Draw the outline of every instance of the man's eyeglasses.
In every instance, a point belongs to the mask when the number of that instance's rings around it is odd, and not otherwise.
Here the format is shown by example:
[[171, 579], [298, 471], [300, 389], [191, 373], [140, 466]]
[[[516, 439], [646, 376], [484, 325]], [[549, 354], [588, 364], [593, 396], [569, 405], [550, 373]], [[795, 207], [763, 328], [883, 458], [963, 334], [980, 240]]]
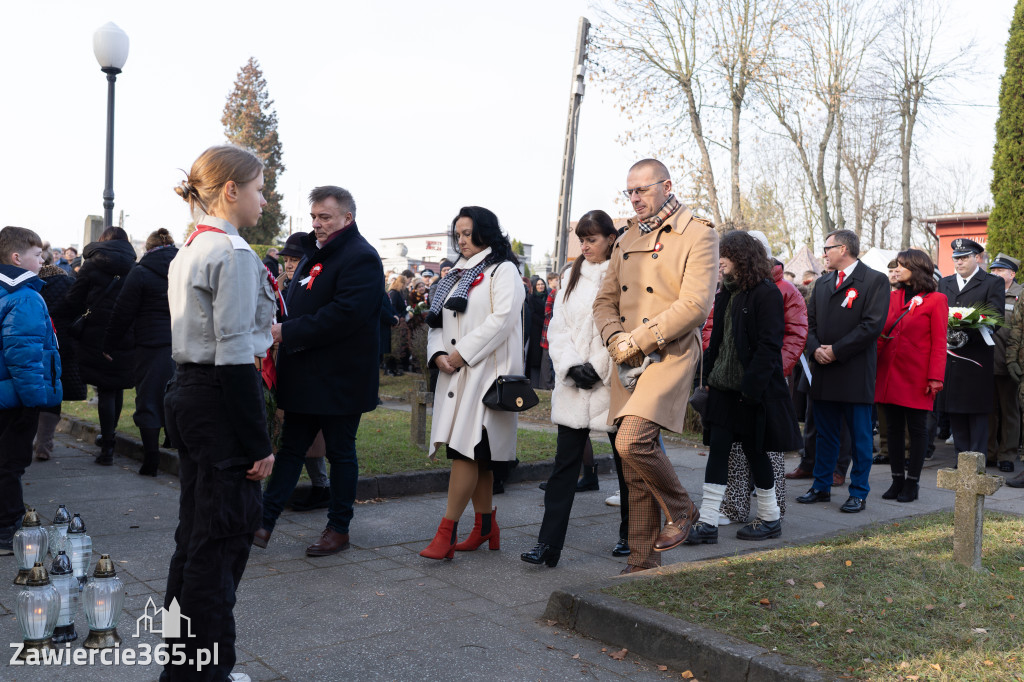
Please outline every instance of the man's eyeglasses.
[[643, 186], [621, 191], [627, 200], [631, 200], [633, 193], [643, 196], [649, 188], [667, 181], [667, 179], [663, 179], [663, 180]]
[[833, 244], [835, 245], [825, 246], [823, 248], [823, 254], [827, 254], [828, 250], [842, 246], [844, 245], [842, 244]]

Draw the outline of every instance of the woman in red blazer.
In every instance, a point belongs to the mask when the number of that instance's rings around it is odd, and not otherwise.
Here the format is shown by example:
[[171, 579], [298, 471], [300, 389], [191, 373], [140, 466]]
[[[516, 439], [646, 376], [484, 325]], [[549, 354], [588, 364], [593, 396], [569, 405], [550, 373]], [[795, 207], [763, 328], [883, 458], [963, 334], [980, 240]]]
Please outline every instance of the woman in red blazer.
[[[936, 292], [937, 287], [932, 275], [934, 267], [930, 257], [923, 251], [910, 249], [898, 253], [895, 273], [898, 288], [891, 293], [888, 316], [878, 341], [878, 362], [875, 399], [887, 415], [889, 454], [893, 480], [892, 486], [882, 495], [883, 499], [896, 499], [900, 502], [910, 502], [918, 498], [918, 483], [927, 447], [927, 414], [932, 411], [937, 393], [942, 390], [946, 363], [946, 336], [948, 320], [948, 303], [945, 296]], [[910, 433], [909, 463], [904, 468], [904, 428]]]

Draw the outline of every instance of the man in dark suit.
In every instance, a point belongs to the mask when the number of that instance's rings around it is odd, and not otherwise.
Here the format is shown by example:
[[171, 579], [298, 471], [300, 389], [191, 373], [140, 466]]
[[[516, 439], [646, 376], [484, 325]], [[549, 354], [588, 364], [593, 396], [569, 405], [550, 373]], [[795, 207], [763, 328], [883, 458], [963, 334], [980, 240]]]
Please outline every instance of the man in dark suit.
[[[988, 416], [993, 408], [994, 376], [994, 339], [987, 330], [965, 330], [966, 344], [947, 353], [945, 388], [939, 395], [939, 403], [949, 417], [956, 452], [988, 452]], [[953, 315], [953, 307], [970, 307], [985, 306], [998, 315], [1003, 315], [1006, 284], [1002, 278], [985, 272], [981, 265], [984, 261], [984, 249], [980, 244], [966, 237], [953, 240], [953, 262], [955, 274], [941, 278], [937, 291], [946, 295]]]
[[859, 261], [859, 239], [851, 230], [838, 230], [829, 234], [824, 245], [823, 261], [830, 272], [817, 282], [808, 305], [809, 328], [805, 352], [812, 364], [813, 378], [810, 391], [817, 434], [814, 485], [796, 501], [804, 504], [829, 501], [835, 467], [839, 456], [841, 427], [844, 419], [850, 431], [853, 461], [849, 487], [850, 497], [839, 509], [844, 512], [855, 513], [864, 510], [869, 489], [868, 478], [872, 462], [873, 429], [872, 424], [872, 407], [875, 397], [876, 345], [887, 315], [890, 289], [887, 276], [871, 269]]
[[351, 193], [339, 187], [327, 186], [314, 188], [310, 194], [313, 232], [303, 236], [302, 247], [305, 253], [287, 290], [287, 319], [271, 328], [278, 346], [278, 405], [285, 411], [281, 448], [277, 454], [275, 475], [264, 493], [263, 526], [256, 532], [254, 544], [265, 548], [280, 513], [295, 488], [307, 452], [319, 431], [323, 432], [330, 469], [330, 500], [327, 524], [319, 540], [306, 549], [307, 556], [326, 556], [347, 549], [358, 477], [356, 437], [361, 414], [377, 407], [382, 268], [381, 259], [360, 233], [355, 222], [356, 207]]

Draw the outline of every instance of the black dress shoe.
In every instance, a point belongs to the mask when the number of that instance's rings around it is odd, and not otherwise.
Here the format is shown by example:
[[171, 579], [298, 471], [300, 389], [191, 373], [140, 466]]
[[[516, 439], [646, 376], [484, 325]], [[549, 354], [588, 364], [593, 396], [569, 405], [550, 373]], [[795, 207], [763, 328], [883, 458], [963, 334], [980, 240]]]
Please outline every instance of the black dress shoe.
[[840, 512], [853, 513], [857, 513], [864, 510], [866, 507], [866, 500], [852, 496], [850, 496], [846, 502], [840, 507]]
[[736, 535], [737, 539], [746, 540], [753, 540], [757, 541], [781, 537], [781, 519], [770, 521], [765, 521], [759, 518], [755, 518], [751, 523], [739, 529]]
[[1008, 478], [1006, 481], [1006, 485], [1010, 487], [1017, 488], [1024, 488], [1024, 472], [1023, 472], [1012, 478]]
[[796, 499], [797, 503], [807, 504], [830, 501], [831, 496], [829, 491], [820, 491], [812, 487], [808, 492]]
[[628, 556], [630, 555], [631, 551], [626, 538], [621, 538], [612, 550], [612, 555], [617, 557]]
[[539, 543], [528, 552], [521, 553], [521, 559], [525, 562], [538, 565], [545, 564], [549, 567], [555, 567], [560, 559], [560, 550], [543, 543]]
[[330, 501], [330, 488], [326, 486], [313, 486], [310, 491], [307, 497], [292, 504], [292, 510], [299, 512], [309, 511], [317, 509], [328, 508]]
[[872, 458], [872, 464], [876, 465], [885, 464], [889, 464], [890, 460], [887, 455], [877, 454]]
[[1011, 461], [1001, 461], [998, 463], [998, 467], [1001, 472], [1014, 472], [1014, 463]]
[[692, 526], [688, 535], [684, 543], [688, 545], [705, 544], [717, 544], [718, 540], [718, 527], [704, 522], [698, 522]]

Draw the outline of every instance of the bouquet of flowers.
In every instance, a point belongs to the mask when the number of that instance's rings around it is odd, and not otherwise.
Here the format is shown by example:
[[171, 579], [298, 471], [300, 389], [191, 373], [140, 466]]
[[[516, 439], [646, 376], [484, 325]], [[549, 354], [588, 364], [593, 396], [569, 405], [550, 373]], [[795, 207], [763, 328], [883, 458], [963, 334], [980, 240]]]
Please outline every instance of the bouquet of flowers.
[[430, 308], [429, 304], [425, 300], [418, 303], [414, 306], [411, 305], [407, 306], [406, 312], [413, 315], [424, 315], [429, 312]]
[[948, 349], [957, 349], [962, 347], [969, 341], [965, 330], [972, 329], [986, 329], [990, 334], [992, 329], [1005, 324], [1002, 318], [988, 306], [984, 305], [973, 307], [950, 307], [948, 320], [947, 345]]

